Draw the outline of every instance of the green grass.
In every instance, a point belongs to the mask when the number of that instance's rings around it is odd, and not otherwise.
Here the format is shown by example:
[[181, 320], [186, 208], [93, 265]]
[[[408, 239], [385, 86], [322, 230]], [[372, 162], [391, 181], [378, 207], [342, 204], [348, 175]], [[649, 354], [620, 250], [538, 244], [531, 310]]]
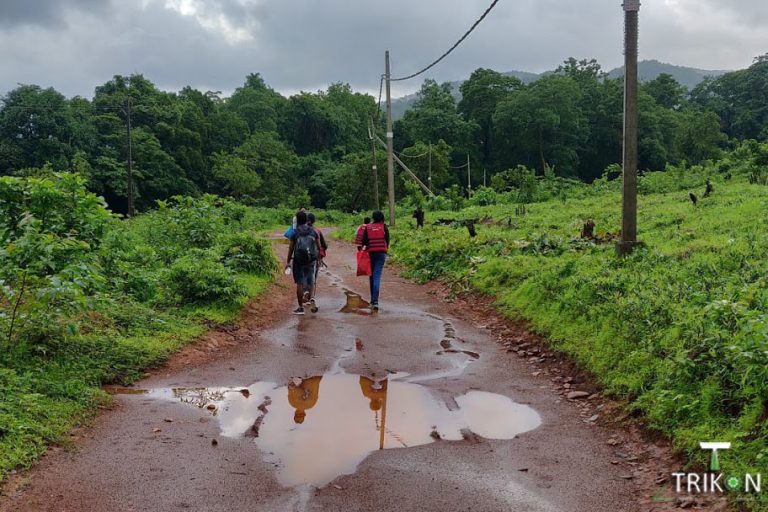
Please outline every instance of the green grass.
[[[486, 219], [472, 240], [463, 226], [431, 226], [416, 233], [406, 215], [399, 219], [392, 250], [395, 261], [404, 267], [406, 275], [420, 282], [440, 278], [459, 290], [474, 290], [494, 296], [500, 312], [524, 321], [551, 340], [552, 345], [593, 373], [609, 393], [627, 401], [629, 408], [644, 415], [649, 426], [669, 436], [694, 465], [706, 463], [708, 455], [698, 448], [698, 441], [731, 441], [734, 449], [721, 455], [725, 472], [768, 472], [768, 286], [768, 231], [765, 226], [768, 209], [768, 187], [737, 181], [716, 181], [714, 196], [705, 199], [699, 187], [691, 188], [702, 198], [695, 208], [688, 198], [688, 189], [642, 195], [639, 200], [639, 238], [648, 245], [624, 260], [616, 258], [614, 243], [592, 244], [577, 239], [585, 220], [595, 220], [598, 235], [620, 231], [620, 194], [607, 187], [594, 187], [578, 198], [530, 204], [526, 216], [515, 216], [515, 204], [465, 208], [457, 212], [428, 212], [428, 222], [437, 218]], [[755, 510], [768, 510], [768, 502], [763, 497], [754, 503]]]
[[68, 340], [53, 357], [24, 355], [22, 360], [6, 360], [0, 374], [0, 476], [5, 477], [11, 470], [29, 468], [52, 443], [67, 444], [67, 434], [71, 429], [88, 421], [101, 405], [108, 403], [108, 398], [98, 387], [104, 383], [129, 384], [142, 377], [146, 370], [160, 365], [172, 354], [209, 329], [210, 323], [223, 324], [231, 322], [249, 299], [264, 292], [272, 278], [266, 276], [240, 275], [249, 293], [238, 300], [226, 303], [172, 308], [166, 310], [129, 307], [119, 313], [131, 316], [131, 326], [118, 328], [111, 321], [96, 330]]
[[[47, 194], [62, 194], [60, 209], [48, 208], [54, 214], [61, 212], [62, 224], [34, 224], [35, 232], [14, 230], [14, 223], [0, 233], [0, 282], [3, 286], [0, 298], [0, 376], [0, 482], [13, 470], [29, 468], [52, 442], [67, 445], [68, 433], [74, 427], [88, 421], [109, 398], [99, 388], [104, 384], [129, 384], [141, 378], [147, 370], [161, 365], [168, 357], [214, 325], [231, 323], [249, 300], [263, 293], [274, 279], [278, 265], [265, 234], [290, 221], [289, 212], [250, 208], [217, 198], [180, 198], [129, 221], [114, 220], [93, 197], [81, 192], [82, 214], [69, 220], [71, 190], [78, 191], [78, 179], [65, 176], [42, 183]], [[38, 182], [5, 180], [4, 185], [21, 192], [0, 205], [15, 211], [13, 200], [22, 194], [35, 199]], [[13, 260], [15, 247], [38, 249], [47, 267], [29, 267], [27, 260]], [[34, 268], [37, 288], [22, 292], [16, 275], [24, 275], [25, 269]], [[8, 337], [11, 315], [18, 296], [22, 312], [14, 338]], [[58, 250], [82, 232], [85, 241], [76, 245], [78, 252]], [[34, 201], [19, 201], [19, 209]], [[38, 296], [54, 298], [36, 302]]]

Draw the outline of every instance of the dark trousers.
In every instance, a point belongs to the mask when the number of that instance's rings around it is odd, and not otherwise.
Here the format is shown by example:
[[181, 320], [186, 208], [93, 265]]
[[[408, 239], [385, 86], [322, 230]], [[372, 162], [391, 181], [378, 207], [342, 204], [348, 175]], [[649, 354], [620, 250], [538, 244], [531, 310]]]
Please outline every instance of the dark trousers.
[[371, 261], [372, 274], [369, 278], [371, 298], [371, 303], [378, 303], [381, 283], [381, 279], [387, 254], [383, 252], [372, 252], [369, 253]]

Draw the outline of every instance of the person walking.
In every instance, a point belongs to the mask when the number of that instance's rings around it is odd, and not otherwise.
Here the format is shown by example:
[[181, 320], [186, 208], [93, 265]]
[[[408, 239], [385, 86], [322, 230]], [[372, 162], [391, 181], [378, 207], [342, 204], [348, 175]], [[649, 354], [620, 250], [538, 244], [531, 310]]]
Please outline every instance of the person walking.
[[324, 264], [323, 260], [326, 256], [328, 244], [321, 230], [315, 226], [316, 218], [314, 214], [310, 212], [311, 213], [307, 213], [307, 225], [313, 228], [316, 232], [319, 238], [320, 246], [320, 252], [315, 266], [314, 281], [310, 291], [310, 298], [311, 310], [313, 313], [317, 312], [316, 294], [317, 280], [320, 269]]
[[307, 212], [299, 211], [296, 215], [297, 226], [290, 240], [285, 270], [292, 266], [293, 277], [297, 287], [296, 292], [298, 307], [292, 312], [297, 315], [304, 315], [304, 304], [310, 305], [316, 311], [316, 307], [311, 296], [312, 287], [314, 286], [315, 270], [321, 247], [319, 236], [316, 230], [307, 224]]
[[372, 311], [378, 311], [379, 307], [379, 298], [382, 274], [390, 242], [390, 237], [388, 228], [384, 222], [384, 214], [378, 210], [373, 212], [372, 217], [372, 223], [366, 224], [362, 234], [361, 243], [363, 247], [370, 255], [372, 273], [369, 279], [371, 299], [370, 303]]

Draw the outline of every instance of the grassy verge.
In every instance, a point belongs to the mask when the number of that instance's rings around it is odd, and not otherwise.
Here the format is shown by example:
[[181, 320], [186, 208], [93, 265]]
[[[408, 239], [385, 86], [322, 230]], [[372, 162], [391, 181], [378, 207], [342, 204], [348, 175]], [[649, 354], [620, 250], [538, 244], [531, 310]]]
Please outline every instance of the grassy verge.
[[[713, 174], [703, 174], [685, 184], [696, 188], [684, 189], [674, 180], [661, 187], [659, 183], [675, 176], [649, 175], [640, 184], [648, 192], [640, 197], [640, 237], [648, 246], [623, 260], [616, 258], [614, 242], [598, 243], [577, 238], [586, 219], [596, 222], [598, 237], [608, 240], [620, 227], [620, 193], [602, 183], [586, 188], [573, 198], [552, 200], [528, 205], [526, 215], [517, 215], [515, 203], [467, 207], [459, 211], [428, 212], [428, 219], [479, 219], [477, 238], [471, 239], [461, 222], [446, 226], [431, 225], [418, 233], [405, 215], [399, 221], [392, 250], [394, 260], [405, 268], [408, 276], [420, 282], [440, 278], [460, 290], [475, 290], [494, 296], [501, 313], [523, 320], [550, 339], [552, 344], [594, 374], [609, 393], [627, 399], [631, 408], [645, 416], [649, 425], [673, 439], [677, 448], [687, 453], [692, 466], [704, 467], [710, 455], [698, 447], [699, 441], [731, 441], [733, 449], [720, 455], [725, 474], [768, 473], [768, 270], [768, 233], [765, 229], [768, 188], [737, 179], [726, 181]], [[762, 495], [745, 497], [756, 510], [768, 510], [768, 501]], [[703, 199], [703, 184], [707, 176], [714, 180], [715, 193]], [[700, 196], [697, 207], [688, 198], [689, 189]]]
[[68, 431], [90, 418], [107, 399], [99, 387], [106, 383], [126, 384], [141, 378], [145, 371], [164, 362], [170, 355], [207, 330], [211, 324], [230, 323], [249, 300], [265, 291], [276, 274], [277, 263], [264, 233], [285, 224], [288, 213], [253, 209], [212, 197], [196, 199], [180, 198], [129, 221], [118, 221], [107, 212], [99, 200], [85, 191], [78, 177], [64, 176], [39, 179], [0, 178], [0, 324], [0, 481], [15, 469], [30, 467], [51, 443], [66, 443]]

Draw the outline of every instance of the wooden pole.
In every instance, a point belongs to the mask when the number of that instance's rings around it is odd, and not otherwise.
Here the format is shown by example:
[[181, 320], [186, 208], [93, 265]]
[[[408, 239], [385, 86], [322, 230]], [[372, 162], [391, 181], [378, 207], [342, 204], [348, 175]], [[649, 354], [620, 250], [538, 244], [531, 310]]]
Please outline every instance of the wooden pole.
[[372, 154], [372, 163], [374, 195], [374, 210], [378, 210], [380, 208], [379, 195], [379, 185], [377, 164], [375, 139], [374, 139], [373, 135], [375, 132], [375, 124], [373, 120], [371, 122], [371, 132]]
[[387, 161], [387, 176], [388, 194], [389, 216], [389, 222], [391, 226], [395, 227], [395, 201], [394, 178], [394, 163], [393, 158], [394, 154], [393, 145], [392, 103], [391, 100], [391, 80], [389, 51], [385, 51], [385, 68], [387, 117], [386, 122]]
[[131, 109], [131, 101], [129, 96], [126, 100], [127, 138], [127, 217], [132, 217], [135, 215], [134, 200], [134, 189], [132, 167], [132, 132]]
[[471, 175], [470, 158], [468, 154], [467, 157], [467, 169], [468, 189], [468, 197], [472, 197], [472, 192]]
[[428, 186], [431, 190], [432, 186], [432, 149], [431, 142], [429, 142], [429, 146], [428, 167]]

